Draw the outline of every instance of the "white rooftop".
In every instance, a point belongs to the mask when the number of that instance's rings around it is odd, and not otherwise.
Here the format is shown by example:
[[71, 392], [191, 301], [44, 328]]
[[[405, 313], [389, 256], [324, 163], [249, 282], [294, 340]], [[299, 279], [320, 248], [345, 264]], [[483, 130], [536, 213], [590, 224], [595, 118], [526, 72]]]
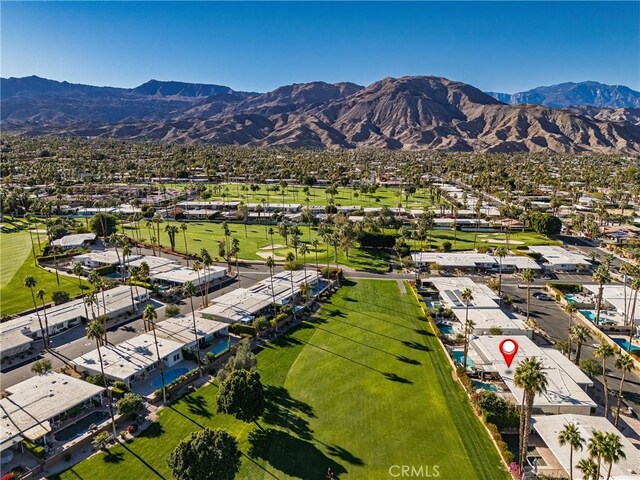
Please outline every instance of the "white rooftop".
[[[74, 260], [82, 263], [87, 262], [101, 263], [107, 265], [119, 265], [122, 259], [122, 254], [113, 250], [105, 250], [103, 251], [97, 251], [79, 255], [73, 257]], [[135, 260], [141, 257], [140, 256], [132, 253], [127, 259]]]
[[[125, 380], [131, 376], [143, 370], [148, 366], [157, 362], [154, 338], [152, 334], [145, 333], [115, 345], [111, 344], [100, 347], [104, 367], [105, 375], [116, 379]], [[86, 368], [95, 372], [100, 372], [100, 362], [97, 349], [75, 359], [72, 363], [76, 363], [80, 369]], [[162, 338], [158, 338], [158, 346], [161, 358], [165, 358], [177, 351], [181, 350], [184, 344]]]
[[[604, 301], [609, 303], [617, 309], [619, 313], [625, 312], [625, 289], [626, 291], [626, 310], [630, 316], [633, 309], [634, 290], [628, 286], [620, 285], [603, 285], [603, 292], [602, 297]], [[634, 320], [640, 320], [640, 297], [637, 298], [635, 303]], [[595, 284], [584, 284], [582, 287], [597, 295], [598, 293], [599, 286]]]
[[[626, 459], [612, 465], [611, 480], [638, 480], [640, 476], [640, 451], [619, 431], [613, 425], [610, 421], [601, 416], [562, 414], [563, 415], [537, 416], [532, 416], [532, 426], [555, 456], [568, 474], [570, 466], [570, 450], [566, 445], [561, 446], [557, 438], [566, 424], [575, 424], [586, 444], [593, 435], [594, 430], [609, 433], [614, 433], [620, 437]], [[573, 450], [573, 479], [578, 480], [584, 480], [582, 473], [576, 466], [579, 461], [590, 457], [586, 447], [581, 450]], [[609, 464], [605, 464], [602, 469], [606, 472]]]
[[[518, 318], [512, 318], [499, 308], [472, 308], [470, 307], [468, 311], [468, 319], [474, 322], [474, 332], [487, 331], [494, 327], [499, 328], [504, 332], [513, 332], [517, 331], [523, 334], [527, 329], [524, 321]], [[467, 318], [467, 313], [465, 308], [453, 308], [452, 310], [457, 319], [464, 325]]]
[[101, 393], [104, 388], [55, 372], [49, 372], [42, 375], [37, 375], [4, 390], [11, 395], [0, 400], [0, 449], [11, 445], [16, 437], [21, 437], [20, 432], [31, 430], [43, 433], [51, 429], [48, 420]]
[[463, 291], [467, 288], [471, 290], [473, 298], [469, 303], [469, 308], [498, 308], [497, 302], [499, 298], [488, 286], [476, 283], [470, 277], [430, 277], [427, 281], [431, 283], [439, 291], [442, 302], [449, 308], [465, 308], [465, 302], [462, 298]]
[[[180, 315], [165, 320], [156, 324], [156, 334], [159, 338], [163, 338], [175, 341], [182, 344], [187, 344], [195, 342], [193, 319], [192, 315]], [[228, 328], [229, 324], [203, 318], [200, 316], [196, 315], [195, 320], [197, 335], [199, 339], [223, 330]]]
[[544, 258], [546, 262], [553, 266], [561, 264], [591, 266], [589, 258], [584, 255], [567, 250], [559, 246], [530, 246], [529, 250], [540, 254]]
[[69, 248], [83, 245], [84, 242], [92, 242], [96, 240], [96, 234], [90, 233], [85, 233], [81, 234], [77, 234], [67, 235], [53, 241], [51, 245], [58, 246], [65, 248]]
[[272, 304], [273, 300], [271, 295], [256, 293], [244, 288], [238, 288], [226, 294], [214, 299], [209, 307], [203, 309], [199, 312], [204, 315], [208, 315], [224, 319], [231, 323], [238, 322], [248, 322], [253, 320], [256, 313]]
[[[534, 402], [534, 408], [540, 408], [570, 406], [586, 406], [595, 408], [596, 404], [580, 386], [593, 386], [593, 381], [568, 359], [555, 350], [540, 347], [527, 337], [523, 336], [514, 337], [485, 335], [471, 338], [470, 344], [475, 354], [471, 356], [476, 368], [489, 372], [497, 372], [505, 383], [515, 398], [518, 404], [522, 401], [523, 390], [516, 386], [514, 382], [514, 376], [518, 363], [529, 357], [535, 356], [542, 364], [548, 380], [547, 392], [536, 396]], [[500, 342], [507, 338], [512, 338], [516, 340], [519, 347], [510, 369], [499, 349]]]
[[160, 280], [175, 283], [184, 284], [188, 281], [195, 283], [197, 285], [204, 276], [208, 274], [209, 278], [220, 276], [223, 276], [226, 269], [223, 267], [215, 266], [211, 266], [206, 269], [199, 272], [192, 269], [192, 268], [180, 266], [176, 266], [176, 268], [159, 272], [151, 276], [156, 280]]

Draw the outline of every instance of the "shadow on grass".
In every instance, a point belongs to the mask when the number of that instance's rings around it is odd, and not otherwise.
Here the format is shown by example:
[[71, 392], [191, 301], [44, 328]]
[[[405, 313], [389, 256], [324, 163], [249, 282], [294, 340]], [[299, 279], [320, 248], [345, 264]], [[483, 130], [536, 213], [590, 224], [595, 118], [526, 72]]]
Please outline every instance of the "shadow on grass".
[[210, 411], [207, 407], [208, 403], [202, 395], [191, 395], [183, 398], [183, 401], [187, 404], [189, 412], [193, 413], [195, 415], [209, 419], [212, 415]]
[[432, 350], [427, 346], [416, 342], [410, 341], [403, 341], [402, 343], [407, 346], [413, 349], [427, 352]]
[[124, 453], [122, 452], [113, 453], [109, 448], [104, 454], [103, 458], [103, 462], [108, 463], [119, 463], [123, 461], [124, 459]]
[[396, 374], [391, 372], [384, 372], [384, 377], [391, 381], [404, 384], [413, 384], [412, 380], [407, 379]]
[[352, 465], [363, 466], [365, 463], [361, 458], [357, 457], [347, 450], [342, 447], [335, 445], [330, 445], [326, 447], [330, 456], [337, 457], [342, 460]]
[[169, 480], [159, 472], [151, 465], [139, 455], [132, 450], [125, 444], [121, 444], [129, 453], [135, 457], [143, 464], [154, 474], [158, 477], [164, 480]]
[[295, 399], [291, 397], [287, 389], [269, 385], [265, 385], [265, 395], [266, 399], [265, 408], [262, 418], [264, 422], [288, 430], [303, 439], [312, 439], [311, 431], [308, 420], [299, 415], [303, 414], [309, 417], [314, 417], [313, 409], [310, 405]]
[[176, 413], [180, 415], [186, 419], [190, 421], [200, 428], [204, 429], [206, 427], [197, 421], [190, 417], [184, 413], [178, 410], [172, 405], [168, 405], [167, 407]]
[[154, 422], [147, 428], [140, 433], [137, 437], [144, 438], [154, 438], [159, 437], [165, 433], [164, 427], [158, 422]]
[[259, 458], [267, 462], [274, 468], [292, 477], [305, 479], [322, 478], [329, 467], [338, 476], [347, 471], [344, 467], [331, 458], [327, 456], [312, 443], [303, 439], [297, 438], [282, 430], [270, 428], [265, 430], [254, 429], [249, 436], [250, 447], [248, 455], [253, 458]]
[[423, 364], [419, 361], [415, 359], [407, 357], [403, 355], [400, 355], [396, 357], [398, 361], [400, 361], [404, 363], [415, 365], [421, 365]]

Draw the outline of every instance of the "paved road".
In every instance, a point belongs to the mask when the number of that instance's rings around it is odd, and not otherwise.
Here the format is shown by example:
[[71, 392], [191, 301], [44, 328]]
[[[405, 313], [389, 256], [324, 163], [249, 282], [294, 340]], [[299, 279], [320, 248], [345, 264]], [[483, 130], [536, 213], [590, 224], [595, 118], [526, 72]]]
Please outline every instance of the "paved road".
[[[567, 340], [570, 318], [555, 301], [541, 301], [532, 296], [530, 302], [532, 318], [536, 320], [540, 328], [546, 332], [552, 340]], [[640, 412], [640, 377], [635, 371], [627, 375], [622, 396], [634, 410]], [[520, 289], [513, 283], [504, 285], [503, 291], [514, 299], [516, 304], [522, 311], [526, 313], [526, 289]], [[620, 373], [615, 368], [613, 360], [608, 360], [607, 366], [609, 373], [607, 377], [610, 390], [618, 391], [620, 383]], [[581, 359], [593, 358], [593, 350], [598, 345], [595, 341], [582, 346]], [[618, 400], [613, 398], [609, 401], [614, 403]]]
[[[79, 325], [52, 338], [52, 350], [42, 354], [39, 358], [46, 358], [51, 360], [53, 369], [57, 369], [63, 367], [65, 363], [95, 349], [95, 343], [86, 338], [84, 325]], [[228, 279], [219, 290], [212, 286], [212, 292], [208, 297], [215, 298], [237, 288], [246, 288], [268, 277], [269, 273], [265, 266], [254, 265], [249, 265], [240, 267], [240, 276], [236, 279]], [[122, 324], [108, 329], [107, 337], [110, 343], [117, 344], [144, 332], [142, 319], [138, 317], [127, 321]], [[4, 389], [22, 381], [33, 375], [31, 371], [31, 362], [13, 369], [4, 373], [0, 373], [0, 389]], [[187, 314], [191, 313], [190, 300], [184, 300], [179, 304], [182, 313]], [[156, 302], [159, 321], [164, 320], [165, 305]], [[194, 297], [194, 309], [202, 307], [203, 297]]]

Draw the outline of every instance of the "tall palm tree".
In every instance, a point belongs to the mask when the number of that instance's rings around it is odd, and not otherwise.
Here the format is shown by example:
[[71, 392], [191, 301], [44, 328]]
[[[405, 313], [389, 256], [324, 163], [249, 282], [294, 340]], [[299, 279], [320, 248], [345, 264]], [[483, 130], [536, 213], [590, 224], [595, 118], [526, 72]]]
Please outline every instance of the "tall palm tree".
[[[271, 289], [273, 305], [274, 312], [274, 316], [277, 315], [277, 308], [276, 304], [274, 287], [273, 283], [273, 279], [275, 264], [275, 262], [272, 256], [268, 256], [265, 262], [265, 266], [269, 269], [270, 275]], [[276, 324], [276, 331], [277, 329], [277, 322]]]
[[188, 228], [186, 222], [181, 222], [180, 225], [181, 232], [182, 230], [185, 249], [185, 253], [187, 264], [187, 268], [189, 265], [189, 256], [187, 240], [186, 236], [186, 232]]
[[162, 385], [163, 401], [165, 404], [167, 400], [164, 372], [164, 363], [160, 355], [155, 325], [157, 318], [157, 313], [155, 307], [151, 304], [147, 304], [143, 312], [142, 318], [145, 323], [145, 331], [151, 330], [153, 333], [155, 347], [157, 356], [158, 365], [160, 372]]
[[614, 463], [617, 463], [621, 460], [626, 458], [626, 455], [624, 451], [620, 436], [614, 433], [606, 433], [604, 440], [604, 445], [602, 457], [605, 462], [609, 463], [606, 480], [610, 480], [612, 468]]
[[[292, 252], [288, 252], [286, 256], [287, 267], [285, 268], [289, 269], [290, 273], [291, 298], [291, 306], [293, 309], [294, 299], [294, 292], [293, 273], [295, 266], [294, 261], [295, 263], [295, 257]], [[295, 320], [296, 314], [294, 309], [293, 314]]]
[[630, 323], [631, 327], [628, 342], [627, 351], [631, 352], [633, 334], [636, 326], [634, 321], [636, 309], [636, 305], [638, 300], [638, 292], [640, 289], [640, 272], [636, 272], [637, 276], [631, 283], [630, 287], [633, 291], [633, 297], [630, 315]]
[[604, 283], [611, 283], [611, 277], [608, 266], [602, 263], [596, 270], [593, 275], [593, 279], [598, 285], [598, 290], [596, 310], [595, 323], [597, 327], [600, 323], [600, 316]]
[[46, 306], [44, 298], [45, 298], [45, 290], [39, 289], [35, 294], [37, 298], [41, 301], [43, 312], [45, 329], [46, 331], [46, 335], [44, 345], [46, 349], [50, 345], [50, 338], [48, 322], [48, 318]]
[[606, 434], [604, 432], [596, 430], [592, 432], [592, 436], [589, 440], [587, 447], [587, 449], [591, 458], [595, 459], [596, 463], [596, 474], [593, 476], [594, 480], [599, 480], [600, 478], [601, 465], [605, 451]]
[[107, 398], [112, 427], [112, 431], [114, 439], [116, 438], [116, 428], [113, 411], [111, 392], [108, 386], [107, 378], [104, 373], [104, 367], [103, 360], [100, 349], [101, 344], [104, 333], [104, 328], [98, 320], [94, 320], [89, 322], [86, 329], [87, 338], [96, 342], [96, 348], [100, 364], [101, 373], [104, 387], [107, 393]]
[[498, 294], [501, 298], [502, 276], [502, 266], [503, 268], [502, 260], [508, 253], [508, 249], [503, 246], [499, 246], [494, 250], [494, 254], [499, 258], [499, 265], [498, 288]]
[[29, 275], [24, 277], [23, 283], [25, 287], [29, 288], [31, 293], [34, 309], [38, 320], [42, 335], [43, 339], [43, 343], [46, 348], [47, 345], [47, 340], [46, 336], [48, 332], [45, 332], [40, 314], [37, 306], [35, 294], [34, 290], [37, 285], [37, 281], [34, 276]]
[[196, 271], [197, 276], [200, 293], [200, 295], [204, 295], [203, 294], [202, 282], [200, 280], [200, 271], [202, 268], [202, 263], [198, 260], [194, 260], [193, 264], [192, 265], [192, 270]]
[[202, 263], [204, 271], [205, 279], [204, 297], [203, 298], [205, 307], [208, 306], [209, 296], [209, 288], [210, 268], [213, 264], [213, 259], [209, 253], [205, 248], [201, 250]]
[[570, 301], [564, 305], [563, 310], [569, 315], [570, 319], [567, 334], [568, 350], [567, 354], [569, 359], [571, 359], [572, 347], [572, 333], [573, 323], [574, 316], [577, 311], [577, 306], [575, 302]]
[[596, 476], [598, 469], [597, 465], [592, 458], [583, 458], [577, 463], [576, 468], [581, 471], [585, 480], [597, 480]]
[[592, 338], [592, 336], [590, 332], [586, 326], [578, 324], [573, 326], [572, 330], [571, 335], [573, 339], [576, 343], [576, 355], [574, 360], [574, 364], [579, 365], [581, 355], [581, 351], [582, 345]]
[[274, 244], [273, 237], [274, 233], [275, 233], [273, 228], [271, 227], [270, 226], [268, 230], [268, 234], [270, 237], [271, 241], [271, 245], [272, 255], [275, 256], [274, 248]]
[[318, 239], [316, 238], [312, 241], [312, 245], [314, 249], [315, 256], [316, 274], [316, 282], [318, 281], [319, 277], [319, 273], [318, 252], [318, 248], [320, 243]]
[[526, 320], [529, 324], [530, 316], [530, 297], [531, 285], [535, 278], [535, 275], [532, 269], [526, 268], [522, 273], [522, 281], [527, 284], [526, 288], [527, 294], [527, 313]]
[[307, 271], [306, 264], [306, 256], [310, 251], [309, 246], [305, 243], [304, 243], [300, 246], [299, 251], [300, 253], [303, 257], [303, 267], [305, 278], [305, 282], [306, 280]]
[[614, 427], [618, 425], [621, 402], [622, 398], [623, 390], [626, 374], [634, 370], [634, 362], [630, 355], [626, 354], [623, 354], [617, 358], [615, 363], [615, 367], [622, 372], [621, 380], [619, 387], [618, 395], [616, 412], [614, 418]]
[[81, 293], [81, 298], [82, 296], [85, 312], [85, 317], [88, 321], [89, 317], [86, 301], [85, 303], [85, 295], [82, 280], [83, 269], [80, 262], [75, 262], [72, 269], [72, 273], [78, 277], [79, 286]]
[[578, 428], [575, 423], [567, 423], [559, 434], [558, 439], [561, 446], [569, 445], [570, 449], [569, 470], [570, 480], [573, 480], [573, 454], [574, 450], [582, 450], [585, 442], [584, 438], [582, 437]]
[[604, 394], [604, 415], [606, 419], [608, 415], [609, 399], [608, 385], [606, 373], [606, 359], [614, 355], [615, 353], [612, 346], [611, 347], [608, 343], [602, 342], [595, 348], [594, 353], [594, 357], [602, 360], [602, 379]]
[[463, 366], [466, 370], [467, 365], [467, 361], [469, 342], [469, 338], [470, 330], [474, 327], [470, 326], [470, 322], [468, 317], [469, 307], [470, 302], [473, 300], [473, 295], [471, 289], [465, 288], [462, 294], [462, 299], [465, 303], [465, 314], [464, 337], [464, 345]]
[[521, 430], [520, 471], [522, 471], [528, 448], [528, 444], [530, 431], [530, 424], [535, 396], [545, 392], [547, 387], [547, 375], [544, 371], [542, 365], [536, 357], [531, 356], [519, 364], [514, 375], [514, 381], [516, 386], [523, 389], [524, 403], [524, 410], [521, 414]]
[[193, 297], [196, 293], [196, 289], [192, 281], [187, 281], [183, 286], [183, 294], [188, 297], [189, 296], [191, 309], [193, 325], [195, 340], [198, 369], [200, 376], [202, 376], [201, 362], [200, 355], [200, 346], [197, 331], [195, 311], [193, 303]]

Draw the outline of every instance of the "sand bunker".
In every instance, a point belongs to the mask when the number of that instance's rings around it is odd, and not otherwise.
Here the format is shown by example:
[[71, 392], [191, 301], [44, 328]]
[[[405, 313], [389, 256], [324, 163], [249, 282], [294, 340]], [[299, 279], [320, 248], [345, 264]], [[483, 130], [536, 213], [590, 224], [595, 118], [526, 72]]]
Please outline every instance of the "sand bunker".
[[286, 246], [279, 244], [274, 244], [273, 247], [270, 245], [263, 247], [260, 248], [260, 250], [265, 250], [278, 249], [286, 248]]
[[493, 243], [508, 244], [506, 243], [517, 245], [522, 245], [526, 243], [524, 241], [514, 240], [510, 240], [508, 243], [506, 240], [498, 239], [484, 239], [481, 241], [489, 243]]
[[259, 251], [255, 253], [262, 258], [267, 259], [269, 256], [273, 256], [273, 259], [276, 261], [282, 261], [287, 260], [283, 257], [275, 255], [277, 256], [275, 256], [271, 255], [271, 252]]

